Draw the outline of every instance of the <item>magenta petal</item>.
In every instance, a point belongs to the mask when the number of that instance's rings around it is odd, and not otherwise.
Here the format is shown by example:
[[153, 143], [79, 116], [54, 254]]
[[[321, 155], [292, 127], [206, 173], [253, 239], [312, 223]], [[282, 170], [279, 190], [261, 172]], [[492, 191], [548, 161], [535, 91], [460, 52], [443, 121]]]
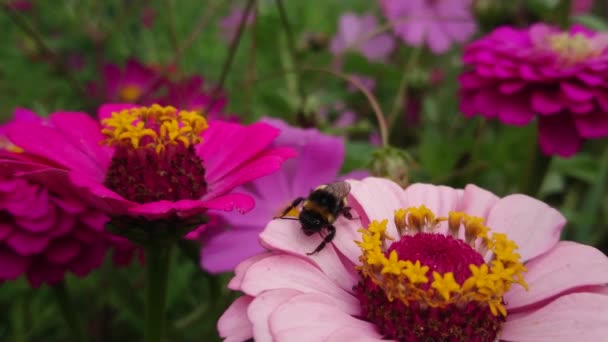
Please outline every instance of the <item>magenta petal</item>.
[[203, 199], [201, 206], [209, 209], [227, 211], [232, 211], [236, 209], [239, 213], [243, 214], [249, 211], [254, 208], [255, 204], [254, 200], [249, 195], [237, 193], [232, 193], [225, 195], [221, 196], [211, 199]]
[[0, 223], [0, 242], [2, 241], [11, 234], [14, 230], [14, 226], [10, 224], [6, 223]]
[[539, 122], [539, 144], [544, 154], [549, 155], [559, 155], [563, 157], [569, 157], [573, 155], [579, 150], [582, 143], [582, 139], [576, 129], [575, 121], [570, 116], [566, 114], [560, 115], [540, 117]]
[[588, 138], [602, 138], [608, 136], [608, 113], [604, 112], [595, 112], [584, 115], [576, 116], [575, 120], [576, 128], [581, 137]]
[[219, 319], [217, 323], [218, 332], [223, 339], [224, 337], [224, 342], [241, 342], [249, 339], [253, 337], [252, 325], [247, 316], [247, 308], [253, 300], [253, 297], [247, 296], [242, 296], [235, 300]]
[[48, 246], [50, 237], [46, 234], [42, 235], [29, 233], [21, 230], [16, 230], [6, 241], [7, 245], [14, 249], [18, 254], [25, 255], [31, 255], [36, 254], [41, 252]]
[[67, 262], [76, 256], [80, 251], [80, 244], [76, 241], [71, 239], [67, 239], [55, 240], [54, 239], [45, 252], [47, 260], [52, 263], [57, 264], [63, 264]]
[[49, 264], [43, 261], [37, 260], [37, 263], [32, 263], [31, 267], [27, 270], [27, 277], [32, 287], [37, 288], [44, 283], [46, 283], [50, 285], [54, 285], [58, 283], [63, 280], [65, 273], [65, 268]]
[[534, 118], [535, 114], [529, 107], [521, 97], [517, 97], [509, 101], [503, 101], [499, 109], [498, 114], [499, 118], [502, 122], [507, 124], [520, 126], [527, 125]]
[[117, 112], [119, 112], [125, 109], [136, 108], [139, 106], [132, 104], [103, 104], [98, 110], [98, 120], [102, 120], [111, 117], [112, 113]]
[[501, 340], [508, 341], [562, 342], [577, 341], [604, 341], [608, 333], [608, 296], [592, 293], [573, 293], [559, 298], [543, 307], [528, 314], [511, 319], [508, 318], [501, 332]]
[[204, 209], [202, 202], [199, 200], [180, 200], [175, 202], [164, 200], [151, 202], [142, 204], [129, 208], [129, 214], [135, 216], [143, 216], [150, 219], [158, 219], [167, 217], [176, 214], [180, 217], [189, 217], [201, 213]]
[[1, 248], [0, 251], [0, 280], [12, 280], [18, 277], [26, 271], [28, 267], [30, 262], [30, 258], [23, 256], [17, 254], [10, 250], [11, 249]]
[[565, 218], [558, 211], [544, 203], [531, 197], [519, 194], [503, 197], [493, 206], [488, 215], [487, 225], [494, 232], [504, 233], [519, 246], [518, 252], [521, 256], [524, 262], [533, 258], [547, 251], [555, 245], [559, 239], [562, 230], [566, 222]]
[[540, 302], [566, 291], [579, 287], [608, 284], [608, 258], [600, 251], [592, 247], [572, 242], [559, 242], [554, 248], [527, 263], [526, 267], [529, 271], [523, 276], [529, 286], [529, 291], [519, 286], [514, 286], [504, 297], [508, 310], [513, 310]]
[[341, 310], [335, 304], [334, 300], [328, 297], [316, 294], [300, 294], [290, 299], [277, 308], [270, 317], [269, 323], [272, 336], [278, 341], [323, 341], [327, 338], [334, 332], [342, 328], [347, 327], [355, 331], [362, 336], [376, 337], [375, 326], [369, 322], [355, 318], [348, 313]]
[[568, 98], [574, 101], [579, 102], [588, 101], [592, 100], [593, 96], [593, 92], [589, 88], [581, 86], [577, 84], [569, 82], [561, 82], [560, 85], [561, 90], [565, 95]]
[[557, 92], [537, 91], [533, 91], [531, 99], [531, 104], [533, 109], [540, 114], [544, 114], [546, 115], [559, 113], [558, 112], [563, 109], [563, 105], [559, 99], [559, 95]]

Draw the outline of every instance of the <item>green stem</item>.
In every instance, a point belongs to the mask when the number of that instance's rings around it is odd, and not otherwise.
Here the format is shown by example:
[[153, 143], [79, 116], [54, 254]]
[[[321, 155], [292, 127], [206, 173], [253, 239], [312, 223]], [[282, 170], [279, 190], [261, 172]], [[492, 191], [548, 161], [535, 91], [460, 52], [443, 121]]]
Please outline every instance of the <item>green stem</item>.
[[396, 121], [399, 116], [399, 113], [402, 113], [404, 108], [407, 104], [408, 99], [406, 93], [409, 85], [408, 82], [410, 78], [410, 72], [415, 69], [418, 65], [422, 52], [423, 48], [414, 48], [411, 52], [409, 57], [403, 67], [403, 74], [399, 84], [398, 89], [394, 97], [393, 103], [391, 111], [388, 116], [388, 124], [389, 128], [393, 128]]
[[161, 244], [150, 243], [145, 247], [146, 267], [146, 294], [145, 323], [144, 340], [147, 342], [161, 342], [165, 322], [165, 311], [167, 295], [168, 281], [171, 251], [171, 247], [167, 245]]
[[526, 194], [533, 197], [537, 196], [550, 165], [551, 157], [543, 154], [535, 143], [530, 146], [534, 146], [531, 150], [526, 168], [520, 180], [519, 189], [520, 193]]
[[594, 234], [594, 229], [596, 228], [597, 218], [603, 203], [602, 199], [608, 186], [608, 147], [604, 152], [600, 162], [599, 171], [598, 175], [583, 203], [582, 210], [582, 216], [585, 221], [575, 232], [576, 240], [577, 241], [594, 245], [600, 241], [590, 241]]
[[64, 282], [60, 282], [60, 283], [51, 287], [56, 298], [61, 312], [69, 327], [74, 341], [79, 342], [83, 342], [87, 340], [85, 334], [82, 323], [80, 319], [81, 317], [80, 312], [76, 310], [74, 303]]

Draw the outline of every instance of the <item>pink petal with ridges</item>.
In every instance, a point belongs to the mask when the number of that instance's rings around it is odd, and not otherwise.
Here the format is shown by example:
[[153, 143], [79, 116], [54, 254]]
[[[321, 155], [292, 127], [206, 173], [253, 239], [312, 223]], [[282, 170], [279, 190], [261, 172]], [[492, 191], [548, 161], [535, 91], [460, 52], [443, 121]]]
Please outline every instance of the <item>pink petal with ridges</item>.
[[358, 300], [345, 290], [341, 288], [330, 280], [320, 269], [306, 261], [297, 257], [289, 255], [275, 255], [259, 261], [249, 267], [244, 276], [241, 286], [241, 290], [245, 293], [249, 295], [255, 296], [264, 291], [283, 288], [287, 288], [296, 290], [307, 293], [317, 293], [332, 299], [337, 307], [342, 311], [354, 314], [358, 313], [359, 309], [359, 304]]
[[252, 265], [261, 260], [265, 258], [275, 255], [271, 253], [261, 253], [259, 254], [244, 260], [240, 264], [236, 266], [235, 270], [235, 274], [233, 278], [228, 282], [227, 287], [232, 290], [240, 291], [243, 279], [247, 271]]
[[503, 197], [493, 206], [488, 215], [487, 226], [494, 232], [506, 233], [507, 237], [517, 243], [519, 247], [518, 253], [522, 256], [523, 261], [529, 260], [547, 251], [555, 245], [559, 239], [562, 230], [566, 222], [565, 218], [556, 210], [550, 207], [546, 204], [531, 197], [518, 194]]
[[242, 342], [253, 337], [252, 325], [247, 316], [247, 308], [252, 301], [254, 297], [246, 296], [242, 296], [235, 300], [219, 319], [217, 323], [218, 332], [223, 339], [224, 337], [224, 342]]
[[272, 314], [269, 321], [271, 333], [275, 341], [305, 342], [312, 341], [323, 341], [327, 338], [334, 332], [345, 327], [347, 327], [361, 336], [377, 337], [373, 324], [356, 318], [345, 312], [335, 305], [334, 301], [328, 297], [316, 294], [301, 294], [292, 298], [277, 308]]
[[487, 218], [488, 215], [491, 209], [500, 199], [499, 197], [488, 191], [472, 184], [469, 184], [465, 187], [463, 195], [457, 207], [456, 211], [461, 211], [469, 215]]
[[608, 296], [591, 293], [576, 293], [559, 298], [543, 307], [528, 314], [519, 316], [513, 319], [507, 319], [500, 334], [500, 339], [506, 341], [531, 342], [559, 342], [582, 341], [604, 341], [608, 333]]
[[[269, 249], [283, 251], [290, 254], [294, 254], [318, 266], [326, 276], [345, 290], [349, 292], [356, 283], [357, 279], [354, 269], [348, 271], [340, 260], [334, 248], [329, 243], [324, 249], [313, 255], [307, 255], [307, 253], [312, 252], [321, 242], [324, 239], [316, 234], [312, 236], [307, 236], [302, 232], [301, 225], [298, 221], [277, 219], [271, 221], [260, 235], [260, 241], [262, 245]], [[341, 234], [343, 230], [338, 221], [335, 225], [337, 229], [336, 235]]]
[[532, 260], [526, 264], [527, 272], [524, 277], [529, 286], [528, 291], [519, 286], [514, 286], [504, 297], [508, 309], [512, 310], [543, 301], [565, 291], [579, 287], [595, 285], [608, 284], [608, 257], [598, 250], [592, 247], [572, 242], [561, 241], [550, 251]]
[[254, 298], [254, 299], [249, 306], [247, 312], [249, 320], [252, 322], [253, 328], [253, 338], [257, 341], [272, 341], [272, 336], [270, 331], [269, 320], [272, 313], [281, 305], [297, 295], [302, 294], [302, 292], [289, 289], [278, 289], [264, 292]]

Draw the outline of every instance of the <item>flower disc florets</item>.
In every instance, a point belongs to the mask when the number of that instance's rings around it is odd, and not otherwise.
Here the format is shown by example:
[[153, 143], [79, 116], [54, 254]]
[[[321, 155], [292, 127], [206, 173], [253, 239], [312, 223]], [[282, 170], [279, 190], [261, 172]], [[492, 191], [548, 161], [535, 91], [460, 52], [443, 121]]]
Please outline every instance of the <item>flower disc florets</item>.
[[[424, 337], [439, 340], [494, 341], [507, 314], [502, 297], [515, 283], [527, 288], [523, 275], [526, 270], [517, 253], [517, 245], [503, 234], [495, 233], [491, 235], [482, 218], [471, 216], [461, 212], [450, 212], [448, 217], [437, 217], [424, 206], [396, 210], [394, 219], [401, 237], [388, 246], [387, 241], [396, 239], [386, 234], [388, 220], [372, 221], [366, 229], [360, 229], [362, 240], [357, 242], [362, 252], [359, 269], [363, 279], [353, 288], [361, 303], [364, 318], [376, 324], [385, 337], [401, 340], [416, 340]], [[436, 233], [436, 229], [441, 222], [448, 222], [448, 235]], [[462, 227], [464, 240], [458, 238]], [[488, 258], [484, 262], [484, 256], [489, 253]]]
[[206, 191], [205, 171], [202, 161], [195, 152], [194, 146], [202, 142], [201, 134], [208, 126], [206, 119], [194, 111], [179, 111], [170, 106], [164, 107], [153, 105], [149, 107], [140, 107], [122, 110], [103, 120], [104, 128], [102, 132], [106, 138], [105, 143], [116, 147], [105, 181], [105, 185], [127, 199], [140, 203], [164, 200], [196, 199], [201, 197]]

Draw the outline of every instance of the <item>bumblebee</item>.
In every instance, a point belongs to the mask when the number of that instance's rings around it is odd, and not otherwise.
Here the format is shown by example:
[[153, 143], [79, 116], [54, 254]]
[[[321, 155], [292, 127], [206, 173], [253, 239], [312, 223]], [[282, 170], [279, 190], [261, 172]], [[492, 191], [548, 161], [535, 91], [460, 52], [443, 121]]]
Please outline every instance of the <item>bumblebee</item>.
[[[313, 251], [306, 254], [311, 255], [320, 251], [335, 238], [336, 229], [332, 224], [342, 215], [348, 219], [353, 219], [348, 206], [346, 198], [350, 191], [350, 185], [346, 182], [341, 181], [319, 186], [309, 194], [307, 198], [301, 197], [297, 198], [284, 210], [280, 216], [274, 217], [276, 218], [296, 220], [300, 222], [302, 230], [307, 237], [315, 233], [319, 233], [323, 240]], [[301, 209], [297, 218], [285, 217], [290, 211], [301, 205]], [[327, 232], [325, 236], [322, 233]]]

